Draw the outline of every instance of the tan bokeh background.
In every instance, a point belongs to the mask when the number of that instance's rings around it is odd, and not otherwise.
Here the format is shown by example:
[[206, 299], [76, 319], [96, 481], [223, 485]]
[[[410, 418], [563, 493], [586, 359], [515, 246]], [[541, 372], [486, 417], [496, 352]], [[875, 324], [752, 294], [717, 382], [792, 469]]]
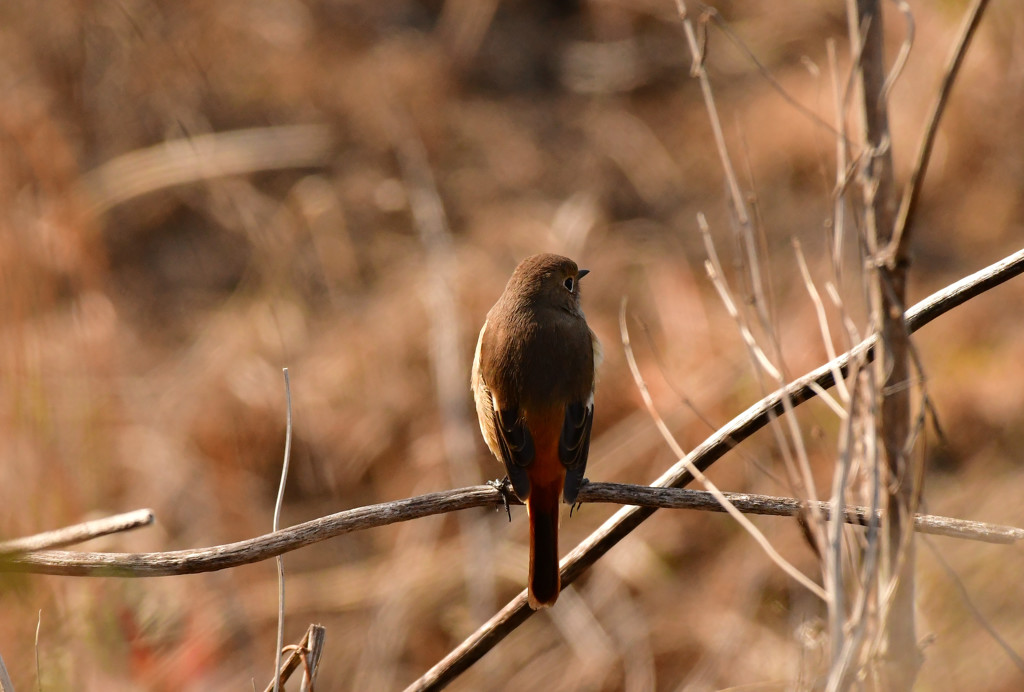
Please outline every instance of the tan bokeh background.
[[[280, 0], [154, 3], [41, 1], [0, 7], [0, 533], [11, 538], [141, 506], [155, 509], [157, 526], [83, 546], [91, 550], [157, 551], [226, 543], [269, 531], [284, 442], [283, 366], [291, 370], [296, 439], [283, 522], [497, 477], [473, 419], [467, 372], [477, 329], [518, 259], [541, 250], [568, 253], [593, 272], [584, 282], [584, 309], [605, 345], [589, 478], [648, 483], [674, 461], [641, 405], [619, 344], [617, 314], [625, 295], [640, 364], [659, 407], [687, 449], [762, 395], [741, 342], [705, 275], [696, 213], [705, 212], [735, 288], [743, 295], [742, 260], [731, 228], [724, 180], [671, 0], [458, 2]], [[723, 515], [662, 511], [605, 558], [551, 610], [534, 617], [451, 687], [458, 690], [786, 689], [810, 683], [824, 658], [821, 604], [786, 577]], [[262, 688], [272, 671], [277, 579], [269, 562], [221, 573], [140, 581], [4, 575], [0, 581], [0, 652], [19, 689], [33, 689], [36, 612], [43, 610], [39, 652], [44, 689], [197, 690]], [[440, 658], [526, 583], [524, 516], [480, 510], [337, 538], [286, 556], [289, 642], [316, 621], [328, 628], [322, 689], [401, 689]], [[944, 121], [914, 233], [913, 300], [1020, 248], [1024, 218], [1024, 10], [996, 2], [979, 31]], [[929, 512], [1024, 526], [1020, 448], [1024, 426], [1024, 282], [1018, 278], [929, 325], [915, 339], [950, 446], [928, 435], [925, 505]], [[712, 27], [707, 59], [732, 155], [759, 214], [777, 324], [789, 374], [803, 373], [826, 359], [812, 305], [799, 281], [791, 241], [799, 238], [818, 283], [834, 279], [827, 254], [834, 179], [834, 138], [781, 98], [741, 52]], [[1020, 690], [1022, 675], [979, 623], [979, 614], [1020, 652], [1024, 647], [1022, 549], [934, 539], [919, 551], [920, 634], [928, 639], [919, 690]], [[721, 3], [718, 10], [794, 99], [835, 123], [826, 42], [835, 41], [844, 81], [849, 62], [843, 2]], [[321, 124], [302, 167], [224, 176], [163, 188], [105, 207], [151, 170], [100, 177], [100, 166], [130, 152], [172, 140], [242, 129]], [[894, 152], [904, 177], [963, 7], [951, 2], [914, 4], [916, 42], [891, 104]], [[710, 475], [724, 489], [787, 494], [772, 435], [765, 431], [717, 464]], [[799, 413], [823, 493], [830, 486], [837, 425], [829, 410], [815, 401]], [[449, 235], [431, 235], [413, 217], [417, 199], [408, 164], [419, 146], [440, 194]], [[817, 565], [793, 521], [755, 519], [785, 556], [814, 576]], [[589, 505], [563, 523], [563, 553], [593, 530], [615, 508]], [[862, 314], [855, 249], [850, 243], [841, 290], [854, 317]], [[904, 35], [903, 18], [890, 11], [891, 55]], [[969, 602], [934, 554], [958, 573]]]

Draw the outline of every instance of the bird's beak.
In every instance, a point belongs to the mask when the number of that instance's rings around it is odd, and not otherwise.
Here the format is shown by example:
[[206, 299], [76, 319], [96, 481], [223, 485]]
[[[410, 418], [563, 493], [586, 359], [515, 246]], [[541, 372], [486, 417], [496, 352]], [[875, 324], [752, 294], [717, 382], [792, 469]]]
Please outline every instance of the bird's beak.
[[577, 276], [577, 280], [581, 279], [591, 271], [587, 269], [579, 269], [578, 272]]

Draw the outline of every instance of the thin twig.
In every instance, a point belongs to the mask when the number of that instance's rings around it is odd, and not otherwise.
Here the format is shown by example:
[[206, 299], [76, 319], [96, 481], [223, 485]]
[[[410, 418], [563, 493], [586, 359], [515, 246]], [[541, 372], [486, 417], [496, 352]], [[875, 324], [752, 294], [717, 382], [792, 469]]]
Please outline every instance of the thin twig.
[[924, 540], [925, 544], [931, 551], [939, 564], [953, 583], [962, 601], [975, 619], [1005, 653], [1021, 673], [1024, 673], [1024, 660], [980, 611], [971, 598], [964, 584], [956, 572], [930, 540]]
[[[797, 239], [792, 239], [794, 251], [802, 278], [815, 309], [818, 323], [827, 357], [834, 363], [837, 356], [826, 313], [823, 302], [811, 275], [801, 245]], [[840, 398], [845, 403], [850, 403], [850, 394], [844, 381], [837, 371], [833, 375]], [[833, 401], [829, 405], [837, 414], [840, 419], [844, 419], [846, 415], [845, 409]]]
[[152, 509], [140, 509], [134, 511], [94, 520], [26, 537], [0, 542], [0, 558], [15, 554], [69, 546], [81, 543], [96, 538], [153, 524], [155, 518]]
[[707, 7], [703, 15], [709, 19], [726, 37], [736, 47], [747, 57], [772, 89], [785, 101], [802, 115], [818, 127], [837, 137], [844, 137], [843, 133], [833, 127], [814, 112], [794, 98], [778, 80], [767, 66], [759, 59], [755, 53], [736, 33], [715, 8]]
[[[726, 279], [708, 226], [702, 214], [698, 214], [698, 222], [709, 259], [705, 263], [708, 275], [719, 294], [730, 315], [736, 323], [744, 340], [760, 382], [759, 364], [773, 381], [773, 387], [783, 387], [786, 381], [781, 346], [766, 316], [762, 316], [762, 330], [768, 334], [779, 366], [774, 365], [755, 338], [745, 317], [737, 308], [736, 301]], [[818, 500], [809, 460], [797, 417], [792, 414], [794, 404], [784, 395], [780, 401], [784, 415], [784, 421], [777, 416], [770, 417], [771, 430], [775, 436], [794, 493], [814, 501]], [[808, 540], [819, 555], [823, 549], [822, 521], [820, 515], [812, 509], [806, 518]], [[813, 394], [818, 395], [824, 391], [819, 385], [811, 383]]]
[[[695, 467], [689, 467], [690, 471], [720, 505], [755, 541], [769, 558], [796, 581], [826, 602], [828, 597], [825, 591], [788, 561], [775, 549], [763, 534], [718, 488]], [[626, 319], [626, 299], [624, 298], [621, 305], [619, 319], [621, 338], [628, 364], [636, 385], [648, 410], [657, 428], [678, 458], [686, 459], [686, 454], [676, 440], [655, 407], [652, 398], [639, 370], [630, 342]]]
[[745, 225], [749, 224], [749, 216], [727, 148], [723, 131], [714, 100], [710, 82], [703, 64], [703, 52], [699, 46], [693, 27], [683, 0], [676, 0], [677, 8], [682, 23], [693, 62], [690, 74], [697, 78], [701, 88], [704, 102], [708, 113], [716, 146], [726, 178], [737, 219], [740, 224]]
[[[289, 372], [287, 368], [283, 368], [286, 402], [286, 435], [282, 471], [275, 506], [273, 518], [273, 532], [278, 531], [290, 461], [293, 428], [292, 403]], [[278, 582], [278, 615], [275, 660], [274, 670], [279, 671], [281, 667], [281, 660], [284, 636], [285, 594], [285, 582], [283, 557], [279, 554], [276, 559]], [[275, 678], [274, 692], [279, 692], [279, 678]]]
[[[670, 509], [696, 509], [715, 512], [727, 512], [711, 492], [705, 491], [611, 483], [589, 483], [581, 494], [585, 502], [601, 502]], [[933, 515], [915, 515], [915, 530], [922, 533], [1001, 544], [1014, 543], [1024, 538], [1024, 529], [1020, 528]], [[807, 501], [793, 498], [744, 493], [724, 492], [725, 499], [743, 513], [776, 516], [797, 516], [806, 509]], [[867, 527], [871, 518], [871, 509], [863, 506], [845, 506], [842, 512], [843, 521], [848, 524]], [[820, 501], [815, 504], [826, 520], [831, 519], [833, 511], [830, 501]]]
[[958, 40], [951, 52], [939, 91], [933, 104], [918, 149], [913, 170], [905, 186], [895, 224], [894, 235], [895, 245], [890, 248], [893, 257], [900, 257], [906, 254], [906, 245], [909, 240], [908, 230], [913, 221], [921, 191], [923, 178], [928, 166], [942, 115], [954, 82], [964, 59], [969, 44], [988, 4], [988, 0], [974, 0], [973, 5], [965, 15]]
[[[910, 690], [923, 661], [917, 643], [914, 603], [916, 585], [912, 567], [915, 553], [910, 520], [915, 511], [914, 500], [920, 494], [910, 470], [911, 410], [913, 405], [909, 353], [910, 336], [905, 318], [909, 257], [905, 245], [894, 241], [895, 221], [898, 207], [887, 99], [898, 65], [886, 76], [882, 0], [849, 0], [847, 6], [851, 32], [865, 28], [861, 50], [863, 58], [856, 70], [860, 81], [863, 139], [870, 155], [859, 179], [866, 221], [862, 239], [867, 247], [870, 273], [868, 285], [869, 317], [880, 340], [874, 366], [877, 386], [874, 395], [880, 401], [879, 436], [871, 439], [874, 446], [880, 443], [883, 454], [886, 521], [882, 524], [879, 584], [878, 628], [872, 643], [873, 651], [885, 651], [874, 670], [885, 689]], [[882, 258], [880, 252], [892, 247], [899, 253]]]
[[35, 631], [34, 648], [34, 653], [36, 677], [37, 689], [38, 692], [42, 692], [42, 685], [40, 661], [39, 650], [39, 646], [41, 627], [42, 609], [39, 609], [37, 619], [37, 626]]

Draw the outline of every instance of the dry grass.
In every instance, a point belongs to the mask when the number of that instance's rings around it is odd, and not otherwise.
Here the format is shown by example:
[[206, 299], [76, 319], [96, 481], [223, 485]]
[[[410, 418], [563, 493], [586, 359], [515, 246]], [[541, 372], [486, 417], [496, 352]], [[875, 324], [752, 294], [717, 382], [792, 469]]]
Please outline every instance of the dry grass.
[[[452, 232], [448, 259], [462, 361], [471, 355], [475, 331], [519, 257], [541, 250], [567, 251], [593, 272], [586, 280], [585, 310], [605, 345], [589, 477], [647, 483], [675, 460], [645, 413], [618, 342], [618, 305], [628, 295], [634, 348], [651, 396], [686, 449], [762, 394], [743, 345], [705, 276], [696, 212], [706, 213], [728, 274], [743, 257], [731, 235], [720, 168], [672, 3], [634, 0], [557, 14], [549, 2], [502, 3], [471, 60], [471, 3], [446, 2], [446, 30], [433, 30], [442, 3], [368, 2], [9, 3], [0, 13], [0, 504], [0, 538], [24, 535], [108, 513], [152, 506], [157, 527], [95, 542], [89, 548], [137, 551], [203, 546], [265, 533], [270, 527], [284, 438], [283, 365], [291, 371], [296, 435], [282, 523], [454, 485], [436, 382], [434, 267], [411, 215], [407, 184], [395, 155], [403, 122], [422, 140]], [[822, 604], [780, 572], [727, 517], [662, 511], [609, 555], [552, 611], [533, 618], [457, 683], [453, 689], [676, 690], [755, 684], [770, 689], [806, 683], [827, 658]], [[36, 612], [43, 610], [39, 652], [44, 689], [183, 690], [261, 686], [272, 676], [276, 579], [270, 562], [223, 573], [137, 582], [4, 576], [0, 586], [0, 653], [19, 689], [33, 689]], [[491, 565], [493, 609], [522, 588], [527, 570], [523, 514], [472, 514], [491, 531], [487, 548], [472, 548], [456, 518], [434, 518], [334, 540], [287, 556], [287, 641], [297, 640], [312, 620], [328, 628], [320, 682], [326, 689], [395, 689], [413, 680], [479, 624], [482, 605], [469, 600], [467, 563]], [[1019, 127], [1024, 12], [998, 2], [982, 26], [952, 99], [921, 202], [909, 293], [913, 300], [1020, 247], [1023, 129]], [[925, 511], [1024, 526], [1019, 494], [1024, 328], [1017, 309], [1024, 287], [1018, 279], [944, 317], [915, 338], [950, 445], [929, 443]], [[712, 31], [708, 62], [729, 142], [764, 229], [778, 336], [788, 372], [799, 373], [826, 361], [813, 304], [805, 292], [789, 241], [799, 238], [818, 286], [829, 278], [825, 224], [832, 211], [834, 142], [779, 97], [724, 37]], [[235, 129], [322, 124], [332, 133], [323, 165], [212, 177], [134, 197], [97, 216], [88, 174], [117, 156], [172, 140]], [[1017, 690], [1021, 675], [977, 621], [942, 567], [923, 549], [919, 558], [919, 633], [930, 637], [918, 689]], [[722, 13], [792, 96], [827, 119], [832, 113], [825, 40], [845, 41], [844, 9], [806, 0], [776, 10], [722, 6]], [[1019, 652], [1023, 647], [1020, 549], [938, 540], [932, 542], [959, 575], [978, 610]], [[930, 6], [916, 7], [917, 46], [891, 100], [897, 173], [904, 174], [959, 16]], [[718, 464], [710, 476], [723, 489], [785, 494], [784, 469], [767, 431]], [[827, 497], [838, 425], [822, 403], [798, 414], [820, 495]], [[817, 564], [794, 521], [753, 518], [782, 556], [811, 575]], [[563, 522], [565, 551], [610, 515], [611, 507], [591, 506]], [[471, 459], [480, 481], [500, 473], [479, 442]], [[473, 425], [467, 373], [462, 417]], [[855, 267], [848, 268], [844, 295], [856, 295]]]

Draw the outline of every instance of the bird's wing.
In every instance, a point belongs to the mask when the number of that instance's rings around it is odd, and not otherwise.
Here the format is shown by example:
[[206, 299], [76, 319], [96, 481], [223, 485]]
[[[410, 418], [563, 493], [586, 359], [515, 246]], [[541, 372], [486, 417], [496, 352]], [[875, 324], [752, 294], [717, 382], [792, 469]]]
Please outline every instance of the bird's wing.
[[530, 485], [527, 469], [533, 461], [535, 456], [534, 442], [527, 426], [517, 408], [501, 410], [492, 407], [501, 457], [510, 481], [517, 496], [524, 502], [530, 491]]
[[490, 450], [504, 465], [515, 494], [524, 502], [529, 493], [530, 483], [525, 469], [534, 459], [534, 447], [532, 438], [519, 412], [517, 403], [499, 402], [487, 382], [482, 367], [484, 345], [489, 319], [480, 330], [471, 375], [471, 385], [474, 395], [478, 418], [483, 436]]
[[565, 502], [572, 504], [575, 500], [583, 480], [588, 457], [593, 417], [593, 395], [585, 402], [579, 401], [570, 403], [566, 406], [563, 427], [559, 442], [559, 458], [567, 470], [563, 495]]

